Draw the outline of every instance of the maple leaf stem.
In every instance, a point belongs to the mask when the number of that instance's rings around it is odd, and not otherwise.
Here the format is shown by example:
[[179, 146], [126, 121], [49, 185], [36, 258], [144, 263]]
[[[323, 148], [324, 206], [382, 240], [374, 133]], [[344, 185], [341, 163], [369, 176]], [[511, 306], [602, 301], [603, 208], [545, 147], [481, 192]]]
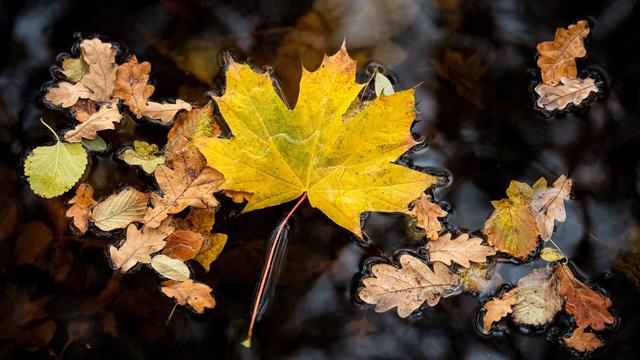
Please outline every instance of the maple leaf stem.
[[244, 340], [242, 344], [247, 347], [250, 347], [255, 323], [257, 318], [258, 311], [265, 291], [266, 285], [274, 260], [274, 256], [285, 227], [288, 221], [296, 210], [304, 201], [308, 197], [305, 192], [299, 199], [298, 201], [286, 216], [279, 226], [269, 249], [267, 260], [263, 269], [261, 278], [254, 301], [249, 328], [246, 340]]

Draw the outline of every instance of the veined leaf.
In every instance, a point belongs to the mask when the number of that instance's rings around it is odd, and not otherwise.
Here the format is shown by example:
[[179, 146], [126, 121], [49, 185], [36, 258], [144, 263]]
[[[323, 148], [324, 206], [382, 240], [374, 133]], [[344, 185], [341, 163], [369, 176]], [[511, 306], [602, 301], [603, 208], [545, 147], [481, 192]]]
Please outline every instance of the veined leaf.
[[92, 216], [92, 220], [97, 227], [104, 231], [110, 231], [119, 228], [123, 228], [133, 222], [137, 222], [141, 221], [147, 211], [149, 195], [141, 192], [133, 188], [128, 188], [118, 193], [110, 196], [96, 205], [93, 210]]
[[190, 276], [190, 272], [188, 268], [184, 262], [180, 260], [169, 257], [165, 255], [160, 254], [153, 257], [151, 261], [151, 265], [158, 273], [167, 278], [173, 280], [180, 281], [184, 281], [188, 280]]
[[541, 69], [543, 84], [556, 84], [564, 77], [574, 80], [577, 76], [577, 71], [575, 59], [586, 55], [586, 50], [584, 46], [584, 40], [590, 31], [588, 21], [582, 20], [574, 24], [570, 25], [567, 29], [557, 28], [554, 41], [543, 42], [537, 45], [537, 49], [541, 56], [536, 63]]
[[584, 79], [571, 79], [563, 77], [558, 85], [539, 84], [534, 88], [539, 97], [537, 101], [537, 106], [549, 110], [563, 110], [570, 104], [579, 105], [593, 92], [598, 92], [599, 90], [593, 78], [588, 77]]
[[165, 163], [165, 158], [161, 155], [159, 155], [159, 149], [157, 145], [148, 143], [143, 141], [135, 140], [133, 149], [127, 149], [119, 155], [119, 158], [130, 165], [139, 165], [146, 173], [150, 174], [154, 172], [157, 166]]

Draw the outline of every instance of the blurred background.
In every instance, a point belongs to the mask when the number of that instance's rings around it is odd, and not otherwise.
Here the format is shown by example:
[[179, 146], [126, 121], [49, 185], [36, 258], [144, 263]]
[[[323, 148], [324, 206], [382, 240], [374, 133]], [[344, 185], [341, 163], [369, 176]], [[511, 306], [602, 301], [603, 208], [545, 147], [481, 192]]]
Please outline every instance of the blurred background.
[[[0, 358], [34, 359], [57, 358], [127, 359], [266, 358], [311, 359], [421, 358], [434, 359], [548, 359], [573, 357], [557, 340], [570, 328], [569, 319], [561, 316], [545, 329], [519, 328], [507, 320], [503, 333], [486, 337], [477, 330], [480, 303], [487, 295], [460, 294], [405, 320], [390, 312], [378, 314], [353, 299], [363, 262], [370, 256], [392, 256], [398, 249], [417, 249], [424, 244], [412, 234], [407, 216], [370, 214], [364, 228], [371, 242], [359, 243], [307, 203], [294, 218], [282, 270], [269, 309], [258, 326], [252, 349], [239, 346], [247, 329], [250, 305], [269, 236], [291, 204], [238, 216], [232, 205], [225, 204], [216, 219], [215, 231], [230, 234], [227, 246], [208, 274], [193, 268], [195, 278], [213, 287], [218, 306], [200, 316], [180, 307], [165, 325], [174, 303], [159, 292], [159, 278], [147, 267], [126, 275], [115, 275], [105, 254], [106, 247], [124, 236], [121, 232], [109, 237], [91, 231], [84, 237], [75, 237], [64, 214], [70, 194], [50, 200], [35, 197], [22, 177], [21, 160], [29, 149], [51, 141], [50, 134], [38, 121], [41, 116], [60, 130], [71, 123], [68, 117], [41, 104], [41, 86], [51, 79], [50, 69], [59, 53], [71, 51], [79, 36], [98, 34], [120, 44], [119, 60], [131, 53], [151, 63], [156, 99], [179, 97], [200, 106], [207, 101], [206, 91], [221, 89], [220, 56], [227, 50], [257, 66], [270, 66], [278, 78], [289, 104], [295, 104], [302, 62], [310, 70], [318, 66], [324, 54], [336, 52], [345, 38], [350, 54], [358, 60], [359, 81], [367, 81], [367, 65], [380, 64], [399, 90], [417, 86], [418, 116], [413, 131], [429, 145], [409, 154], [414, 165], [448, 172], [451, 183], [434, 194], [451, 211], [446, 223], [453, 228], [478, 232], [493, 210], [489, 201], [503, 198], [510, 179], [532, 183], [542, 175], [550, 181], [565, 173], [574, 180], [573, 199], [567, 203], [567, 222], [558, 224], [554, 238], [580, 274], [611, 296], [618, 323], [604, 334], [606, 345], [594, 358], [632, 358], [639, 352], [640, 254], [640, 117], [638, 7], [636, 1], [407, 0], [103, 1], [3, 1], [0, 7], [0, 113]], [[593, 25], [586, 57], [578, 61], [579, 72], [597, 71], [605, 81], [606, 91], [590, 105], [572, 112], [550, 116], [535, 109], [533, 87], [538, 81], [535, 44], [553, 39], [556, 27], [565, 27], [579, 19], [589, 19]], [[107, 155], [94, 155], [83, 181], [90, 181], [100, 199], [127, 183], [141, 190], [153, 189], [153, 179]], [[114, 150], [139, 138], [163, 144], [168, 128], [129, 121], [118, 129], [103, 133]], [[499, 263], [497, 271], [506, 284], [545, 264], [536, 260], [527, 264]]]

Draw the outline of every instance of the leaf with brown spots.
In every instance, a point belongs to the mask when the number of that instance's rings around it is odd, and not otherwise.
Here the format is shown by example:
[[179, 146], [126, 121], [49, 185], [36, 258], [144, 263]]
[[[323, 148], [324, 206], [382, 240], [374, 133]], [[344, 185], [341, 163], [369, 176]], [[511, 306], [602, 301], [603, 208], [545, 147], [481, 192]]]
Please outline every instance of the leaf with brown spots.
[[79, 186], [74, 197], [69, 202], [72, 206], [67, 210], [66, 215], [68, 217], [72, 217], [74, 226], [78, 229], [81, 234], [86, 233], [88, 226], [88, 222], [91, 217], [92, 211], [92, 207], [97, 203], [93, 198], [93, 193], [94, 191], [90, 184], [84, 183]]
[[442, 209], [439, 205], [431, 202], [431, 197], [422, 192], [421, 197], [413, 201], [413, 208], [411, 211], [412, 215], [417, 218], [418, 223], [418, 227], [424, 229], [426, 237], [429, 239], [434, 240], [438, 239], [438, 234], [442, 228], [438, 218], [445, 217], [448, 213]]
[[584, 45], [584, 40], [590, 31], [588, 22], [584, 20], [580, 20], [575, 24], [570, 25], [567, 29], [559, 27], [556, 31], [554, 40], [540, 43], [537, 45], [537, 49], [540, 54], [537, 64], [541, 70], [543, 83], [548, 84], [556, 84], [564, 77], [574, 80], [577, 76], [577, 69], [575, 59], [586, 56], [586, 49]]
[[516, 289], [512, 289], [498, 297], [490, 300], [484, 304], [485, 313], [483, 317], [483, 329], [484, 333], [488, 333], [491, 329], [492, 325], [513, 311], [513, 305], [515, 305], [518, 299], [518, 297]]
[[153, 85], [148, 85], [149, 78], [149, 74], [151, 70], [151, 64], [148, 62], [139, 63], [135, 55], [128, 62], [118, 66], [116, 73], [115, 87], [112, 95], [122, 100], [136, 116], [138, 119], [142, 117], [142, 113], [147, 107], [147, 99], [151, 96], [155, 89]]
[[170, 297], [175, 298], [178, 304], [191, 306], [197, 313], [203, 313], [205, 308], [214, 308], [216, 304], [214, 297], [211, 294], [211, 288], [205, 284], [193, 282], [193, 280], [189, 279], [188, 280], [179, 282], [180, 281], [169, 280], [162, 283], [161, 291], [167, 296]]

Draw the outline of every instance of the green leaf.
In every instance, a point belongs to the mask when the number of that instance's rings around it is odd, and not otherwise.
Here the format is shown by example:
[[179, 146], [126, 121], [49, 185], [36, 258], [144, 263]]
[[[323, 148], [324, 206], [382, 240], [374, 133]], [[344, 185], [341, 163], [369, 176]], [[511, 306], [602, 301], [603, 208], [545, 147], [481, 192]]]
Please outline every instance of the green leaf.
[[561, 261], [565, 259], [565, 257], [563, 253], [557, 249], [553, 248], [543, 248], [540, 254], [540, 257], [544, 260], [548, 262], [554, 262]]
[[377, 98], [382, 94], [386, 96], [392, 96], [395, 92], [393, 86], [389, 79], [382, 74], [376, 71], [374, 87]]
[[119, 158], [128, 164], [133, 166], [137, 165], [141, 166], [144, 171], [149, 174], [153, 173], [156, 167], [165, 163], [165, 158], [159, 154], [159, 149], [157, 145], [147, 143], [147, 142], [135, 140], [133, 149], [127, 149], [119, 155]]
[[109, 147], [107, 143], [104, 140], [104, 139], [99, 136], [98, 136], [94, 139], [84, 139], [82, 140], [82, 144], [88, 151], [102, 153], [108, 151]]
[[61, 195], [67, 191], [78, 182], [87, 167], [88, 161], [87, 153], [81, 144], [73, 144], [61, 142], [54, 130], [41, 120], [42, 124], [46, 126], [54, 135], [56, 139], [56, 145], [36, 147], [27, 157], [24, 164], [24, 172], [32, 190], [38, 195], [46, 198], [50, 198]]

